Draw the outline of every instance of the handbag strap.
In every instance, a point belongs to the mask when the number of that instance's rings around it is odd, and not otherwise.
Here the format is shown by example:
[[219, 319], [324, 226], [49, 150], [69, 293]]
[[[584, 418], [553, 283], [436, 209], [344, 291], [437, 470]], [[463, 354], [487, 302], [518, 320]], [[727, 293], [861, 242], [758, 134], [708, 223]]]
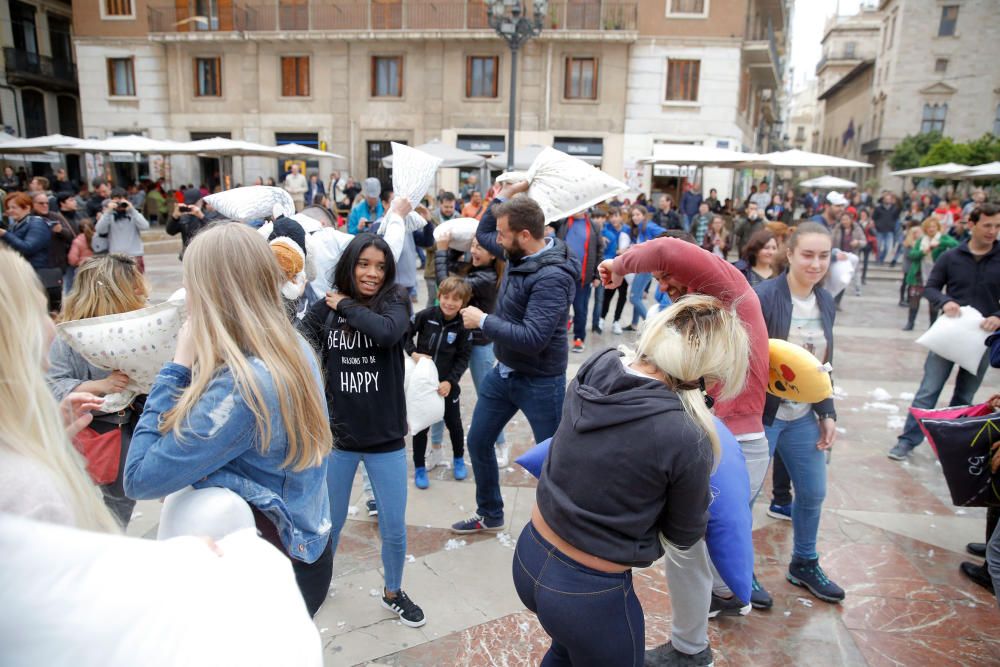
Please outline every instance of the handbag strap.
[[132, 418], [133, 410], [128, 408], [119, 412], [103, 414], [94, 416], [92, 420], [108, 424], [121, 425], [128, 424]]

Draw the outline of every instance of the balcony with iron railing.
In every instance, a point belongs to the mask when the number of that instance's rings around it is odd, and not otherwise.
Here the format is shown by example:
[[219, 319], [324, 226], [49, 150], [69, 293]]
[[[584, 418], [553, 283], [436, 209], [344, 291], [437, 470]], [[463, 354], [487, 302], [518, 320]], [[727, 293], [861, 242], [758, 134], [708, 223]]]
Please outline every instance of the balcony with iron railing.
[[749, 68], [753, 82], [766, 88], [775, 88], [780, 86], [783, 76], [783, 67], [772, 22], [769, 20], [762, 28], [754, 33], [744, 43], [743, 49], [745, 62]]
[[14, 85], [33, 85], [61, 91], [76, 91], [78, 87], [76, 66], [72, 61], [44, 56], [37, 53], [23, 50], [12, 47], [4, 47], [3, 51], [7, 83]]
[[[175, 3], [167, 5], [151, 5], [148, 9], [148, 25], [151, 33], [165, 35], [182, 33], [191, 36], [230, 32], [351, 31], [362, 33], [385, 31], [412, 31], [416, 33], [479, 30], [492, 32], [489, 26], [486, 6], [482, 0], [439, 2], [432, 0], [291, 0], [265, 2], [252, 0], [248, 2], [223, 5], [213, 16], [200, 16]], [[638, 0], [611, 2], [600, 0], [569, 0], [561, 2], [550, 2], [543, 30], [564, 33], [623, 33], [636, 31]]]

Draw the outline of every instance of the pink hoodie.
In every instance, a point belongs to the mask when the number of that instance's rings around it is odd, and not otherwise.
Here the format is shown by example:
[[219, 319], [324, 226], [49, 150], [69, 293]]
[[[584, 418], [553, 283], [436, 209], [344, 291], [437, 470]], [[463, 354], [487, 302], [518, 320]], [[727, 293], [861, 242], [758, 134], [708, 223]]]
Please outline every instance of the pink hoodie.
[[733, 306], [744, 325], [750, 340], [750, 362], [747, 380], [742, 392], [734, 400], [718, 402], [714, 412], [735, 435], [764, 432], [762, 420], [769, 369], [768, 335], [758, 298], [742, 274], [727, 262], [689, 242], [673, 238], [657, 238], [632, 247], [625, 253], [614, 260], [613, 271], [619, 275], [665, 271], [672, 277], [688, 286], [688, 292], [716, 297], [727, 306]]

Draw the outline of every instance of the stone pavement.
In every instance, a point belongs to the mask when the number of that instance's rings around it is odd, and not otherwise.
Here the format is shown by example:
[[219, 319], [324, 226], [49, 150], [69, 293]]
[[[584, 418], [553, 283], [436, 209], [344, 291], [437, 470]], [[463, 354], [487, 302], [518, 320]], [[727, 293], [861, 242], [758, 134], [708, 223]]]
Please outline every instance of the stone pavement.
[[[984, 540], [985, 511], [953, 508], [939, 468], [928, 446], [921, 446], [907, 464], [885, 458], [921, 376], [924, 352], [913, 342], [919, 333], [901, 333], [906, 311], [897, 306], [896, 282], [871, 280], [862, 297], [847, 296], [837, 322], [835, 367], [840, 434], [830, 462], [828, 493], [818, 540], [824, 568], [848, 593], [841, 605], [824, 604], [784, 580], [791, 549], [791, 524], [765, 517], [769, 483], [754, 511], [758, 577], [775, 598], [774, 610], [712, 621], [710, 632], [717, 665], [994, 665], [1000, 664], [1000, 613], [993, 598], [959, 574], [965, 543]], [[322, 634], [327, 665], [439, 666], [444, 665], [537, 665], [548, 646], [547, 636], [516, 596], [511, 579], [513, 546], [531, 511], [536, 482], [515, 463], [500, 472], [510, 531], [497, 536], [452, 536], [447, 526], [475, 510], [473, 479], [453, 481], [448, 470], [432, 470], [429, 491], [409, 486], [407, 563], [403, 587], [426, 612], [428, 623], [420, 629], [405, 628], [377, 603], [382, 580], [377, 525], [366, 516], [360, 485], [355, 485], [353, 507], [336, 556], [331, 595], [315, 619]], [[645, 612], [648, 648], [668, 640], [672, 612], [659, 562], [649, 569], [636, 571], [634, 582]], [[146, 257], [156, 301], [165, 298], [180, 284], [179, 265], [174, 255]], [[141, 502], [128, 533], [154, 537], [159, 503]], [[530, 429], [520, 413], [506, 431], [515, 457], [533, 445]], [[608, 334], [588, 337], [588, 354], [570, 356], [569, 378], [591, 352], [632, 339]], [[468, 425], [475, 395], [468, 373], [463, 380], [463, 414]], [[1000, 375], [991, 369], [977, 398], [983, 400], [1000, 387]], [[918, 331], [927, 327], [926, 309], [918, 320]]]

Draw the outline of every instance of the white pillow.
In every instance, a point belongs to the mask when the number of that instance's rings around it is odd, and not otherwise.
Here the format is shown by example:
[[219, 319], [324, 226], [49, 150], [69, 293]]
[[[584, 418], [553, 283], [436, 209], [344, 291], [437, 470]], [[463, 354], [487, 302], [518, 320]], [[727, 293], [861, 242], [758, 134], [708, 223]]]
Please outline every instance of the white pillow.
[[159, 541], [181, 536], [207, 537], [218, 540], [232, 533], [248, 528], [255, 529], [255, 521], [250, 507], [244, 499], [231, 490], [221, 487], [209, 487], [198, 489], [188, 486], [167, 496], [163, 501], [157, 535]]
[[850, 284], [859, 261], [858, 255], [851, 253], [845, 253], [847, 257], [831, 263], [829, 270], [824, 282], [824, 287], [831, 295], [836, 296]]
[[136, 395], [149, 392], [161, 367], [173, 358], [179, 330], [187, 315], [183, 301], [175, 300], [127, 313], [60, 323], [56, 331], [71, 347], [95, 367], [109, 371], [120, 370], [129, 376], [130, 382], [125, 392], [106, 395], [102, 411], [116, 412], [128, 406]]
[[962, 306], [960, 317], [951, 317], [941, 314], [927, 332], [918, 338], [916, 342], [943, 358], [958, 364], [962, 368], [974, 375], [978, 373], [979, 366], [986, 351], [985, 342], [989, 334], [980, 327], [984, 319], [980, 312], [971, 306]]
[[441, 159], [403, 144], [392, 142], [393, 160], [392, 178], [394, 195], [407, 198], [414, 208], [419, 204], [424, 195], [431, 189], [436, 173], [442, 162]]
[[338, 261], [346, 248], [355, 237], [354, 236], [330, 227], [325, 227], [306, 235], [307, 254], [315, 268], [316, 272], [315, 279], [310, 283], [319, 295], [324, 296], [332, 287], [331, 277]]
[[439, 382], [437, 370], [433, 361], [423, 356], [414, 364], [407, 355], [406, 371], [404, 381], [407, 414], [407, 418], [410, 430], [410, 435], [414, 435], [436, 423], [442, 420], [444, 416], [444, 398], [437, 393]]
[[283, 189], [271, 186], [247, 186], [216, 193], [205, 197], [205, 201], [226, 218], [243, 221], [267, 218], [279, 214], [291, 216], [295, 214], [295, 207], [291, 196]]
[[441, 239], [445, 234], [450, 234], [449, 247], [455, 250], [465, 252], [469, 251], [479, 225], [479, 221], [474, 218], [456, 218], [442, 222], [434, 230], [434, 236], [436, 241]]
[[319, 632], [307, 613], [289, 558], [248, 528], [217, 541], [221, 556], [210, 550], [202, 539], [187, 537], [158, 541], [87, 531], [0, 514], [0, 591], [4, 591], [0, 612], [0, 664], [12, 667], [43, 665], [50, 667], [171, 667], [179, 665], [212, 665], [218, 667], [251, 667], [273, 665], [322, 666], [322, 644]]
[[567, 217], [629, 190], [627, 185], [581, 160], [547, 146], [536, 158], [527, 172], [513, 172], [499, 176], [497, 182], [528, 181], [530, 185], [527, 195], [539, 204], [545, 215], [546, 223]]

